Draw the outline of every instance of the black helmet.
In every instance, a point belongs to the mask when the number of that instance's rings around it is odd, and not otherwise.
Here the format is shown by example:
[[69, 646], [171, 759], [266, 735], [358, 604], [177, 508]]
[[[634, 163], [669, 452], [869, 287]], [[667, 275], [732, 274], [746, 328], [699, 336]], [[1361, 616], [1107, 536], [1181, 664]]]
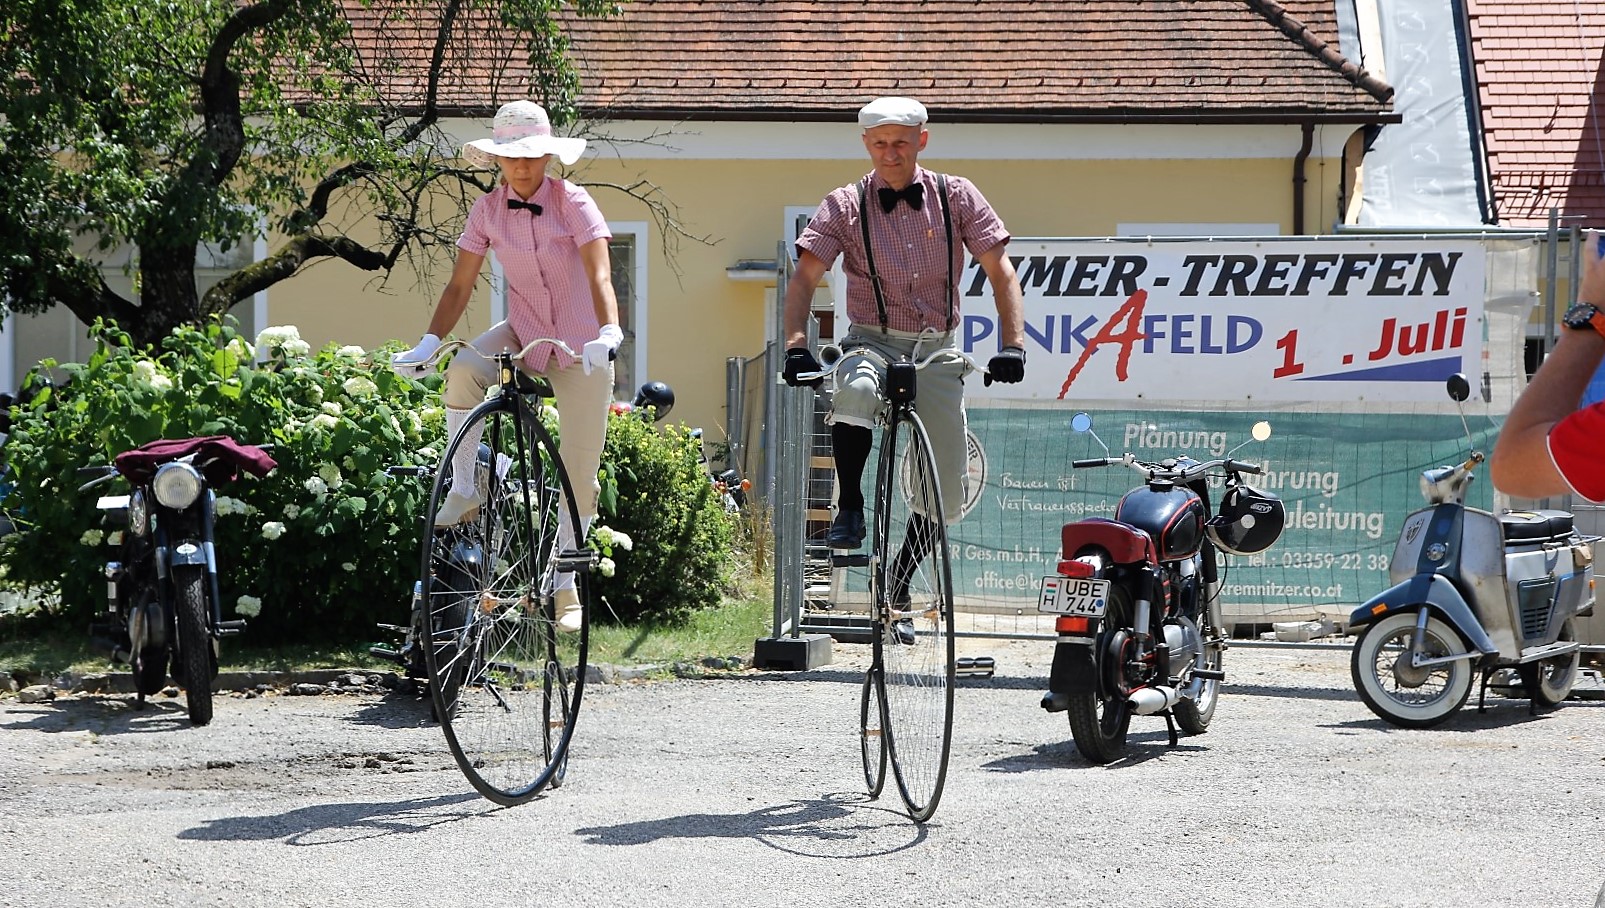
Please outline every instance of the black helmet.
[[649, 406], [654, 409], [654, 420], [663, 420], [673, 407], [675, 400], [674, 391], [663, 381], [650, 381], [641, 385], [632, 404], [637, 411]]
[[1277, 497], [1244, 484], [1231, 485], [1222, 497], [1217, 514], [1207, 521], [1205, 529], [1207, 536], [1219, 549], [1234, 555], [1251, 555], [1264, 551], [1276, 542], [1283, 530], [1285, 522], [1284, 503]]

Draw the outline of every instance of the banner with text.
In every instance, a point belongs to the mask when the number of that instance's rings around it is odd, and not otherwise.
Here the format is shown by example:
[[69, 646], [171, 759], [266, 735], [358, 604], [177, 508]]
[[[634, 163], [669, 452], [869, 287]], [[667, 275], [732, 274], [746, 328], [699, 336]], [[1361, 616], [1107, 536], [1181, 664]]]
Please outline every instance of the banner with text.
[[[1100, 400], [1442, 401], [1442, 382], [1450, 373], [1475, 371], [1484, 337], [1485, 249], [1475, 241], [1450, 240], [1317, 238], [1305, 240], [1131, 241], [1017, 240], [1007, 247], [1023, 289], [1028, 365], [1024, 384], [985, 386], [974, 376], [967, 393], [974, 398]], [[961, 347], [984, 361], [999, 348], [993, 292], [983, 270], [972, 258], [962, 274]]]

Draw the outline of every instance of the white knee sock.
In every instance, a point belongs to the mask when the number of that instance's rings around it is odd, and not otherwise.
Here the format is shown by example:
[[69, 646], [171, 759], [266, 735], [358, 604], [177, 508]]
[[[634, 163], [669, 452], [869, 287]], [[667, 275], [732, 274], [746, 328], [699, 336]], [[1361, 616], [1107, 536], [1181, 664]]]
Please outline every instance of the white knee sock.
[[[450, 491], [460, 496], [469, 497], [476, 495], [475, 480], [475, 469], [480, 438], [483, 432], [483, 422], [478, 422], [469, 431], [469, 435], [457, 449], [451, 461], [452, 475]], [[471, 411], [446, 408], [445, 413], [448, 442], [459, 433], [467, 422]]]

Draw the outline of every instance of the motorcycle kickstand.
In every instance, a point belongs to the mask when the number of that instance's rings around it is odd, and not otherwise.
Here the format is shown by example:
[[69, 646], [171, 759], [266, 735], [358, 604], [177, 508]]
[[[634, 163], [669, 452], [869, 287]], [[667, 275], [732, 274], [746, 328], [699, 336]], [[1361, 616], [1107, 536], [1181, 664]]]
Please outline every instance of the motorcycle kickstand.
[[1486, 692], [1488, 688], [1493, 670], [1485, 667], [1481, 672], [1481, 679], [1479, 687], [1479, 701], [1477, 711], [1480, 715], [1486, 711]]
[[1162, 713], [1166, 721], [1169, 740], [1169, 746], [1176, 747], [1179, 743], [1179, 737], [1177, 727], [1173, 717], [1172, 710], [1167, 709]]

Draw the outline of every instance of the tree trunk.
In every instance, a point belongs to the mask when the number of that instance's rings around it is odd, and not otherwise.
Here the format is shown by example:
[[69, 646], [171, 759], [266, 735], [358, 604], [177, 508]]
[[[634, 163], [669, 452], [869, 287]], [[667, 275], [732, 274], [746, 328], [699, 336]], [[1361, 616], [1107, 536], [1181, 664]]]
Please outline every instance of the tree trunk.
[[140, 295], [141, 317], [133, 322], [123, 324], [137, 345], [157, 344], [178, 326], [199, 322], [199, 303], [195, 275], [195, 255], [192, 248], [187, 256], [182, 253], [162, 252], [140, 255]]

